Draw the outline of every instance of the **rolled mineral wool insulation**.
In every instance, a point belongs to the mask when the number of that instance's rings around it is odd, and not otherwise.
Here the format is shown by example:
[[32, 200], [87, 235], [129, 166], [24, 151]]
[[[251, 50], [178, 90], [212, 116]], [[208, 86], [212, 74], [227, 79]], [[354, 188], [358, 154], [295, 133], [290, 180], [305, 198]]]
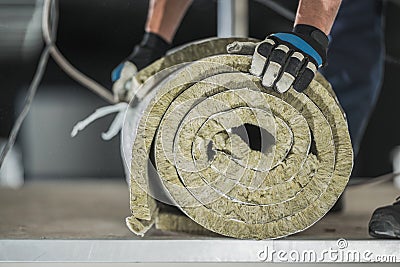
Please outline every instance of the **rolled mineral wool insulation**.
[[[323, 217], [334, 204], [345, 188], [351, 172], [353, 163], [353, 153], [345, 116], [328, 82], [319, 74], [302, 94], [292, 89], [281, 95], [261, 85], [260, 79], [248, 73], [252, 56], [226, 54], [226, 46], [237, 38], [207, 40], [189, 45], [175, 51], [141, 71], [136, 77], [138, 83], [143, 85], [136, 91], [137, 95], [132, 104], [131, 115], [127, 114], [123, 130], [122, 147], [130, 182], [130, 203], [132, 215], [126, 219], [129, 228], [136, 234], [143, 235], [154, 223], [158, 215], [157, 200], [177, 206], [185, 215], [203, 228], [222, 235], [238, 238], [266, 239], [283, 237], [306, 229]], [[259, 149], [252, 149], [245, 130], [246, 125], [251, 125], [265, 134]], [[164, 230], [173, 230], [179, 217], [171, 216], [171, 223], [163, 224]]]

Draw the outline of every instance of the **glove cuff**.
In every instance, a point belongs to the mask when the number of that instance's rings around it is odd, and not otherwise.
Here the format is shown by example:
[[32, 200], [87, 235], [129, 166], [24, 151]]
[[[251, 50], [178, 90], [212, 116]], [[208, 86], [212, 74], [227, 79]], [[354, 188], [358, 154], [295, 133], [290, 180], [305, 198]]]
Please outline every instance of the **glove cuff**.
[[168, 50], [172, 46], [167, 42], [160, 36], [156, 34], [147, 31], [144, 35], [142, 40], [140, 44], [135, 46], [133, 51], [124, 61], [129, 61], [135, 64], [138, 70], [140, 70], [146, 67], [153, 62], [158, 59], [164, 56]]
[[301, 24], [299, 24], [294, 27], [293, 32], [295, 34], [303, 39], [309, 43], [317, 52], [321, 57], [323, 61], [323, 66], [327, 65], [326, 64], [327, 58], [327, 52], [329, 44], [329, 38], [321, 30], [313, 26], [309, 25]]
[[141, 46], [146, 47], [153, 49], [157, 49], [159, 51], [163, 52], [163, 54], [170, 48], [171, 44], [169, 43], [160, 36], [154, 33], [150, 32], [146, 32], [143, 37], [142, 41], [140, 44]]

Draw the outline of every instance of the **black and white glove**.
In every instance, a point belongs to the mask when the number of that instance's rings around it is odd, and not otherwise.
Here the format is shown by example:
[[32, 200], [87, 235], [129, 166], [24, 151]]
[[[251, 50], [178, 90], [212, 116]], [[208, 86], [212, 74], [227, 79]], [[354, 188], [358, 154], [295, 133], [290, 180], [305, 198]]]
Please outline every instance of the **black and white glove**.
[[132, 96], [134, 84], [134, 77], [138, 71], [146, 67], [158, 59], [164, 56], [167, 51], [170, 47], [170, 44], [156, 34], [147, 32], [144, 36], [142, 42], [138, 45], [136, 45], [132, 53], [112, 71], [111, 78], [113, 83], [113, 88], [114, 96], [116, 101], [129, 101]]
[[327, 64], [327, 52], [329, 41], [328, 37], [320, 30], [315, 27], [307, 25], [296, 25], [292, 32], [275, 33], [268, 36], [265, 40], [254, 45], [252, 50], [250, 42], [235, 42], [227, 46], [227, 51], [230, 53], [247, 54], [251, 51], [253, 55], [250, 73], [261, 78], [263, 86], [273, 89], [280, 93], [286, 92], [291, 86], [299, 92], [305, 90], [311, 82], [319, 68]]

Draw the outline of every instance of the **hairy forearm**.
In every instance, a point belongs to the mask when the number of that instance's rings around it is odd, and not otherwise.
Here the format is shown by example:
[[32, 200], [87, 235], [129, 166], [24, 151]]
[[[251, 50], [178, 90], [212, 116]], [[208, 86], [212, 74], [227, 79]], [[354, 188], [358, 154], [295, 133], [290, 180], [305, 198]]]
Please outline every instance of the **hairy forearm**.
[[295, 22], [295, 25], [300, 24], [305, 24], [310, 25], [316, 27], [322, 31], [327, 35], [330, 33], [333, 24], [342, 0], [300, 0]]
[[192, 1], [193, 0], [151, 0], [150, 3], [147, 21], [146, 24], [146, 31], [158, 34], [167, 41], [171, 43], [177, 29], [180, 23]]

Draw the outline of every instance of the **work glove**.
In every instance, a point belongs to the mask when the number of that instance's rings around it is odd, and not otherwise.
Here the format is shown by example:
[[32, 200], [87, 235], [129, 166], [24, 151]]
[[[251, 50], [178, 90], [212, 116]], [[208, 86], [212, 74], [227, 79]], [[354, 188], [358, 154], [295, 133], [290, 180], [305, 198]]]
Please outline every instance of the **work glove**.
[[113, 70], [111, 76], [112, 82], [114, 82], [113, 87], [114, 98], [116, 102], [125, 101], [129, 101], [132, 93], [132, 88], [135, 87], [135, 81], [134, 77], [137, 72], [149, 65], [156, 60], [164, 56], [170, 46], [165, 40], [156, 34], [152, 33], [145, 33], [143, 40], [139, 45], [136, 45], [132, 53], [121, 63]]
[[292, 86], [296, 91], [301, 92], [306, 89], [311, 82], [319, 68], [326, 65], [327, 57], [327, 50], [329, 42], [328, 38], [322, 31], [315, 27], [307, 25], [296, 25], [292, 32], [275, 33], [268, 36], [265, 40], [258, 43], [242, 42], [235, 42], [227, 46], [228, 53], [243, 54], [253, 54], [251, 67], [249, 71], [252, 74], [262, 79], [262, 85], [268, 88], [272, 88], [279, 93], [284, 93]]

